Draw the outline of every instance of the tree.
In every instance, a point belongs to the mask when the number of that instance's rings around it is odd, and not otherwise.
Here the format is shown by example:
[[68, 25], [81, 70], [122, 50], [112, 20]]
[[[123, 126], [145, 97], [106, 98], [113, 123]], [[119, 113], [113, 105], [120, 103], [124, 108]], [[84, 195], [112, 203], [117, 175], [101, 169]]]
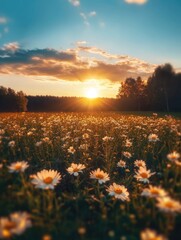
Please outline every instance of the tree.
[[27, 109], [27, 104], [28, 100], [27, 99], [22, 91], [16, 93], [13, 89], [9, 88], [0, 87], [0, 110], [1, 112], [6, 111], [6, 112], [19, 111], [26, 111]]
[[147, 92], [150, 103], [151, 108], [154, 109], [159, 110], [163, 110], [169, 112], [170, 110], [171, 99], [173, 94], [174, 94], [175, 88], [175, 74], [173, 68], [170, 64], [165, 64], [165, 65], [157, 67], [154, 72], [152, 76], [148, 79], [147, 88]]
[[118, 98], [122, 99], [121, 100], [126, 106], [129, 110], [138, 110], [140, 111], [142, 107], [141, 104], [143, 101], [144, 96], [145, 98], [145, 85], [140, 76], [136, 79], [132, 78], [127, 78], [121, 85], [118, 92], [117, 97]]

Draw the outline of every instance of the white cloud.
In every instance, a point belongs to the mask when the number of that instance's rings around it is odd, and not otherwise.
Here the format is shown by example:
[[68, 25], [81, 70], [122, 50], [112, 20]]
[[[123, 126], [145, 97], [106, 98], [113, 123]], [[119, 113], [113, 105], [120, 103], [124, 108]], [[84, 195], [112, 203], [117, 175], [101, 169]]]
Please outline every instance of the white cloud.
[[0, 17], [0, 24], [6, 24], [7, 23], [7, 19], [4, 17]]
[[69, 0], [69, 1], [72, 5], [76, 7], [80, 5], [80, 0]]
[[83, 45], [87, 44], [87, 41], [77, 41], [76, 44], [79, 45]]
[[96, 16], [96, 11], [91, 11], [89, 14], [90, 17]]
[[149, 0], [124, 0], [126, 3], [131, 4], [141, 4], [139, 5], [144, 4]]
[[20, 47], [18, 42], [14, 42], [6, 44], [5, 43], [4, 48], [5, 50], [14, 52], [18, 50]]
[[87, 17], [85, 13], [81, 12], [80, 15], [84, 20], [87, 20]]

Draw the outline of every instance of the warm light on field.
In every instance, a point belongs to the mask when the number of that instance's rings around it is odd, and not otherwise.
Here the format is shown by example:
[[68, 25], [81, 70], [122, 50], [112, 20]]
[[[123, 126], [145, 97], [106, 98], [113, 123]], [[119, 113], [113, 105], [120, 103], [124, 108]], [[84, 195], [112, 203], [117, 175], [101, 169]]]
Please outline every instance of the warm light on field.
[[98, 89], [93, 87], [89, 88], [88, 88], [85, 93], [85, 95], [86, 97], [91, 99], [99, 97], [98, 96]]

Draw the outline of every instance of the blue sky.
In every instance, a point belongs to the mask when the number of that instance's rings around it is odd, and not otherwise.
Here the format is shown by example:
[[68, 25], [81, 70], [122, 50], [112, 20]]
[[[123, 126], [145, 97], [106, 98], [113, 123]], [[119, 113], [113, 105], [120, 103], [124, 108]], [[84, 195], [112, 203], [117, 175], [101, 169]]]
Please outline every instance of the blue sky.
[[[181, 0], [175, 0], [90, 0], [12, 0], [0, 0], [0, 47], [3, 52], [10, 51], [12, 46], [16, 46], [13, 52], [22, 50], [51, 49], [68, 53], [81, 54], [82, 62], [85, 63], [95, 65], [97, 60], [106, 62], [107, 69], [111, 68], [110, 72], [115, 70], [110, 67], [118, 62], [110, 63], [110, 58], [100, 52], [103, 51], [110, 55], [115, 59], [119, 56], [128, 56], [124, 63], [124, 67], [130, 67], [128, 62], [132, 61], [131, 69], [135, 60], [141, 66], [142, 70], [135, 73], [132, 68], [130, 73], [134, 76], [141, 75], [145, 76], [149, 75], [148, 64], [150, 71], [157, 65], [169, 62], [177, 69], [181, 69]], [[33, 93], [28, 86], [29, 82], [38, 86], [44, 83], [43, 89], [53, 82], [62, 85], [63, 92], [50, 91], [50, 94], [57, 95], [61, 95], [68, 94], [68, 89], [72, 83], [79, 86], [78, 81], [83, 86], [92, 79], [98, 78], [101, 86], [107, 86], [107, 90], [101, 90], [106, 94], [112, 96], [118, 85], [118, 81], [127, 76], [130, 71], [126, 74], [124, 69], [121, 79], [114, 80], [110, 73], [102, 77], [98, 76], [98, 72], [102, 74], [103, 69], [96, 69], [96, 74], [91, 77], [91, 69], [88, 73], [81, 69], [84, 75], [88, 76], [87, 80], [80, 77], [69, 80], [69, 76], [50, 74], [36, 70], [32, 77], [26, 66], [26, 71], [12, 71], [13, 66], [11, 70], [5, 71], [1, 71], [0, 80], [0, 85], [11, 85], [19, 90], [22, 87], [25, 92]], [[23, 80], [21, 85], [17, 80], [12, 83], [13, 76], [20, 76]], [[0, 68], [9, 69], [9, 63], [4, 64], [2, 59]], [[35, 75], [41, 78], [41, 84], [33, 80]], [[115, 72], [122, 73], [123, 64], [118, 72], [117, 65]], [[147, 63], [147, 68], [144, 73], [143, 63]], [[50, 78], [57, 78], [51, 82]], [[80, 91], [76, 95], [83, 95]], [[14, 58], [13, 54], [13, 62], [18, 61]], [[137, 3], [130, 3], [130, 1], [137, 2]], [[78, 46], [83, 46], [81, 50]], [[43, 58], [43, 56], [36, 56]]]

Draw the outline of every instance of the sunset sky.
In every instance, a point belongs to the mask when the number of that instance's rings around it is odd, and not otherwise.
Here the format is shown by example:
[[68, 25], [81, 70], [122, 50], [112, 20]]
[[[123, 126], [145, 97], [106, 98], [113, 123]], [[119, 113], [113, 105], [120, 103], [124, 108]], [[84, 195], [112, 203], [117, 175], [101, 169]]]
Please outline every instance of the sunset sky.
[[76, 96], [85, 96], [88, 88], [96, 88], [100, 97], [115, 97], [121, 82], [127, 77], [134, 77], [141, 76], [145, 79], [152, 73], [157, 65], [170, 62], [174, 67], [176, 71], [181, 71], [181, 0], [0, 0], [0, 85], [18, 90], [23, 90], [26, 94], [37, 95]]

